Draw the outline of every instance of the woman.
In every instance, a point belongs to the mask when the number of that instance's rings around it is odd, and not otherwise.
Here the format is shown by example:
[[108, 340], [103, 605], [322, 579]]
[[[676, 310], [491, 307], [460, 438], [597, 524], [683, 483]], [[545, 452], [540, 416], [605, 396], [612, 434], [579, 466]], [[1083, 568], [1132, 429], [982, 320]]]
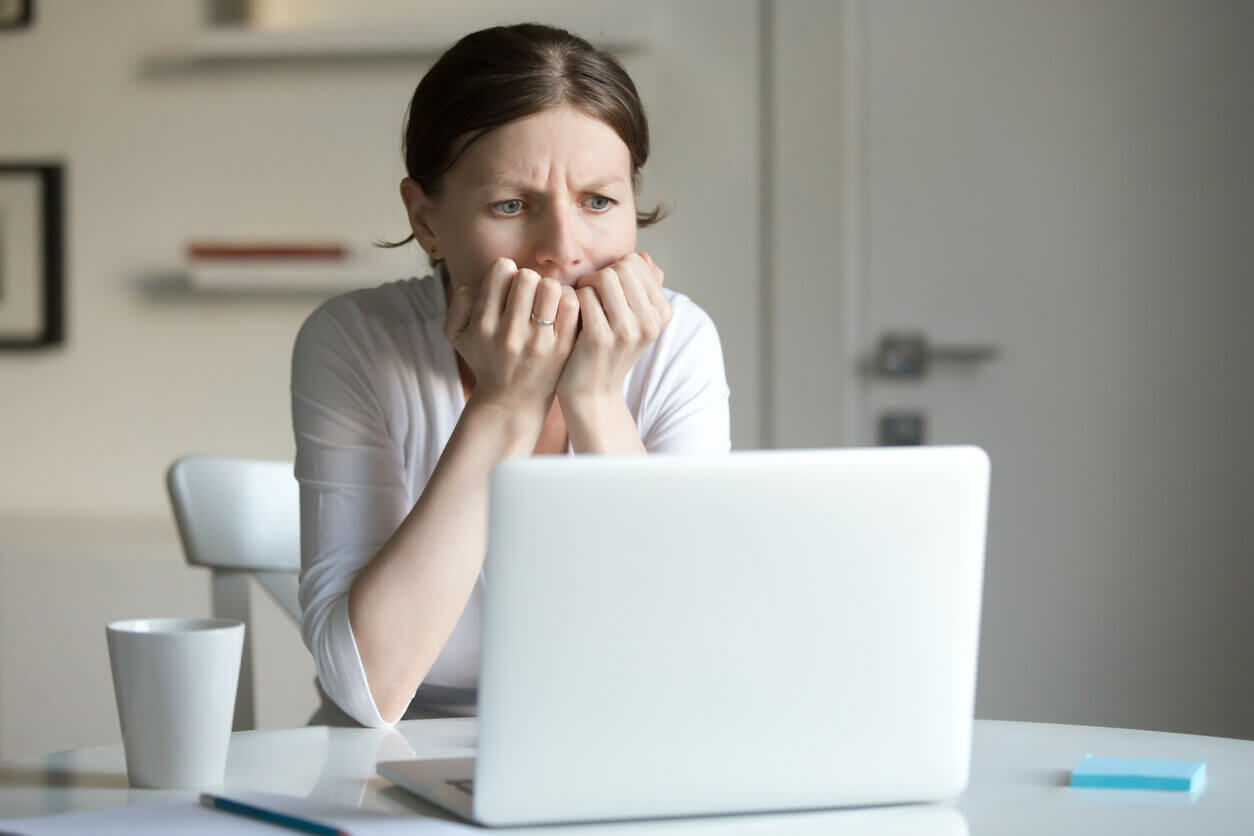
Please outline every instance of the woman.
[[[479, 620], [490, 473], [505, 457], [550, 453], [712, 452], [729, 450], [728, 394], [718, 336], [710, 319], [686, 297], [662, 289], [663, 272], [636, 248], [636, 229], [657, 220], [659, 212], [637, 213], [634, 199], [649, 148], [647, 123], [632, 81], [614, 59], [567, 32], [533, 24], [477, 31], [450, 47], [419, 83], [409, 107], [401, 195], [414, 238], [429, 254], [435, 275], [346, 294], [323, 304], [302, 327], [293, 354], [292, 392], [302, 519], [302, 634], [315, 659], [325, 704], [316, 722], [335, 722], [341, 710], [363, 725], [378, 726], [472, 702], [478, 674]], [[563, 536], [562, 498], [553, 497], [552, 537]]]

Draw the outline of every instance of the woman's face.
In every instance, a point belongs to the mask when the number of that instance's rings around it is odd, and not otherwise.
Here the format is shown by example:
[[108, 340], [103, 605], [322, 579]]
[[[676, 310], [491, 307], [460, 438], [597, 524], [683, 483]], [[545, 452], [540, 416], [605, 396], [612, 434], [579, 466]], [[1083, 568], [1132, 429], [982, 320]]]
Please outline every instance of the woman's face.
[[469, 285], [477, 287], [491, 263], [500, 256], [512, 259], [518, 265], [571, 286], [582, 275], [604, 268], [635, 249], [637, 226], [629, 150], [612, 128], [574, 108], [563, 106], [507, 123], [475, 140], [445, 175], [438, 197], [431, 199], [409, 178], [402, 183], [402, 193], [416, 238], [428, 250], [445, 259], [453, 286]]

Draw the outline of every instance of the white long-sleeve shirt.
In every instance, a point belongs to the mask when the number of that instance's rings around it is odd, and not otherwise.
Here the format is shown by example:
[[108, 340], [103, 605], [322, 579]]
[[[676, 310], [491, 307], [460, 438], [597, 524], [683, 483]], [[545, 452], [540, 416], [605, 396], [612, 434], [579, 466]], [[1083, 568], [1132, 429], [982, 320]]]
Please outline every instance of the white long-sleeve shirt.
[[[365, 726], [386, 726], [371, 696], [348, 616], [348, 591], [354, 578], [399, 526], [418, 500], [466, 404], [453, 349], [443, 332], [446, 300], [438, 277], [400, 281], [331, 298], [312, 313], [299, 332], [293, 354], [291, 392], [296, 451], [295, 474], [300, 484], [302, 560], [300, 591], [302, 638], [314, 657], [319, 681], [326, 694], [346, 713]], [[624, 380], [623, 393], [646, 449], [651, 452], [725, 452], [730, 448], [728, 392], [719, 337], [709, 316], [685, 296], [666, 290], [674, 316], [655, 343], [647, 348]], [[482, 575], [449, 639], [424, 680], [424, 684], [474, 689], [478, 683]]]

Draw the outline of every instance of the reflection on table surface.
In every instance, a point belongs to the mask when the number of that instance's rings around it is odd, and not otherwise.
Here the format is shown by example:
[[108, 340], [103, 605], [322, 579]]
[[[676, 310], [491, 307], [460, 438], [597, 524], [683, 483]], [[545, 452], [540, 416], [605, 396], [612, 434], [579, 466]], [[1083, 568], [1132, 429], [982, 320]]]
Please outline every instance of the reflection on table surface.
[[[391, 785], [373, 773], [377, 760], [413, 758], [422, 750], [439, 751], [444, 758], [474, 754], [475, 720], [470, 717], [403, 724], [396, 729], [374, 729], [317, 727], [239, 732], [232, 736], [223, 791], [252, 790], [319, 798], [349, 805], [383, 809], [397, 809], [396, 802], [376, 798], [377, 791]], [[191, 791], [132, 789], [128, 784], [122, 747], [118, 744], [57, 753], [41, 758], [30, 758], [0, 763], [0, 789], [5, 817], [148, 803], [197, 795]]]

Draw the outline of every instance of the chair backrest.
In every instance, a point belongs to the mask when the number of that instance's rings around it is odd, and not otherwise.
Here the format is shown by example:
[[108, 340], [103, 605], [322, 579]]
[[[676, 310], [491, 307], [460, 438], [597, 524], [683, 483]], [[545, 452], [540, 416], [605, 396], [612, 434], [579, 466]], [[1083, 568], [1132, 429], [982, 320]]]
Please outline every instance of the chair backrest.
[[[294, 622], [299, 623], [298, 574], [300, 567], [300, 532], [299, 489], [293, 473], [293, 462], [188, 455], [173, 462], [167, 473], [167, 487], [187, 563], [211, 570], [212, 613], [216, 616], [250, 622], [249, 577], [259, 581]], [[245, 633], [233, 728], [240, 730], [255, 728], [250, 627]]]
[[291, 461], [257, 460], [204, 456], [186, 456], [174, 462], [167, 473], [167, 483], [176, 521], [189, 564], [214, 568], [297, 572], [300, 568], [299, 492]]

